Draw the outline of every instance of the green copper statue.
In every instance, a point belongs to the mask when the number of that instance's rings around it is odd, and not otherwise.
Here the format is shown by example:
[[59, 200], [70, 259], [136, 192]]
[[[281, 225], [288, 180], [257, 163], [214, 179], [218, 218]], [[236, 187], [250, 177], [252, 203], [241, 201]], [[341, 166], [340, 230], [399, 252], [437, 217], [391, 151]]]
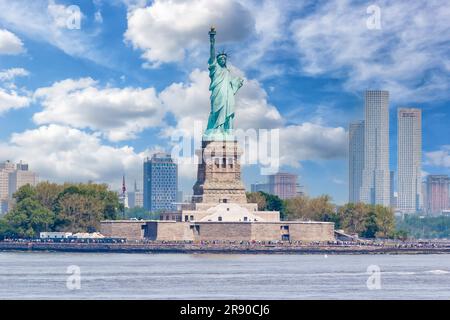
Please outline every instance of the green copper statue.
[[235, 101], [234, 96], [243, 84], [243, 79], [237, 77], [233, 78], [226, 64], [227, 60], [227, 54], [223, 52], [216, 55], [215, 48], [215, 38], [216, 32], [213, 26], [209, 32], [210, 38], [210, 44], [209, 73], [211, 81], [209, 89], [211, 92], [210, 100], [211, 108], [206, 131], [206, 136], [213, 139], [222, 138], [231, 134], [232, 134], [234, 117]]

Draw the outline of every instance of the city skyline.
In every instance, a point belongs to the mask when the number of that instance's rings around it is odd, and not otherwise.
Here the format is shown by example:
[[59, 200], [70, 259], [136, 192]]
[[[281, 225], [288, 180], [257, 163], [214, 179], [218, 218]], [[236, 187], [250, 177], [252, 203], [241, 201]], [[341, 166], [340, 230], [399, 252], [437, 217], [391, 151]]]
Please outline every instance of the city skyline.
[[[157, 151], [171, 152], [171, 135], [177, 131], [189, 132], [194, 121], [207, 119], [208, 110], [208, 77], [204, 69], [208, 55], [207, 48], [198, 45], [212, 24], [219, 30], [218, 41], [232, 56], [233, 68], [245, 78], [245, 84], [236, 102], [238, 128], [279, 128], [283, 143], [280, 147], [281, 171], [297, 174], [310, 195], [330, 194], [338, 205], [348, 201], [348, 124], [363, 118], [364, 91], [368, 89], [390, 91], [389, 122], [389, 171], [397, 171], [397, 108], [405, 106], [420, 107], [423, 112], [422, 174], [450, 174], [449, 112], [449, 49], [440, 45], [446, 41], [449, 28], [444, 9], [435, 1], [420, 3], [381, 1], [381, 29], [367, 28], [367, 5], [353, 0], [339, 6], [338, 1], [329, 1], [316, 6], [308, 2], [236, 1], [220, 2], [198, 1], [206, 9], [194, 20], [177, 15], [179, 3], [164, 1], [32, 1], [17, 0], [14, 5], [7, 1], [0, 1], [0, 150], [0, 161], [24, 159], [45, 180], [60, 182], [107, 182], [115, 191], [120, 189], [123, 172], [132, 181], [142, 181], [141, 170], [144, 159]], [[188, 195], [195, 179], [195, 166], [180, 165], [180, 189]], [[81, 14], [80, 27], [67, 25], [64, 14], [69, 5], [79, 6]], [[243, 167], [243, 178], [249, 190], [251, 183], [264, 180], [257, 166]], [[184, 29], [174, 28], [175, 21], [183, 21]], [[170, 12], [168, 24], [159, 23]], [[408, 12], [414, 12], [418, 17], [412, 21]], [[229, 38], [221, 39], [220, 34], [230, 34]]]

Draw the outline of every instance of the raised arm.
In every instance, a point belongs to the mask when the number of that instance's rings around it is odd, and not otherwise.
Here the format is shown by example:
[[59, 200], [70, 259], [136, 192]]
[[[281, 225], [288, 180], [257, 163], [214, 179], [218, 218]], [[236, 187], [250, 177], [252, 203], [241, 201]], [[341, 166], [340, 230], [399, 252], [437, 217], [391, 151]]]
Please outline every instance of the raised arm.
[[211, 27], [211, 30], [209, 31], [210, 41], [210, 53], [209, 64], [211, 64], [215, 61], [216, 57], [215, 48], [215, 38], [216, 32], [214, 27]]

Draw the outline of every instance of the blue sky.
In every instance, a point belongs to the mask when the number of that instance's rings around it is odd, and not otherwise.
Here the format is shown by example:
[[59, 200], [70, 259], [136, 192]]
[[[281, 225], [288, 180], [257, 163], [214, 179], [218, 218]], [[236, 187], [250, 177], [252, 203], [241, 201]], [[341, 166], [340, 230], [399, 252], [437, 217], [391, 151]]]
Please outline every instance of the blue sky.
[[[207, 64], [208, 54], [208, 29], [213, 24], [217, 30], [217, 47], [230, 53], [229, 63], [235, 73], [245, 78], [245, 84], [237, 96], [236, 126], [246, 129], [280, 129], [281, 170], [299, 174], [301, 183], [311, 195], [330, 194], [338, 204], [345, 202], [348, 196], [347, 165], [347, 123], [363, 118], [363, 91], [367, 89], [386, 89], [391, 93], [391, 169], [396, 170], [396, 108], [405, 106], [422, 108], [423, 112], [423, 173], [450, 173], [450, 114], [448, 110], [450, 99], [450, 8], [441, 1], [350, 1], [188, 0], [184, 1], [96, 0], [71, 1], [55, 0], [0, 0], [0, 160], [27, 161], [43, 180], [108, 182], [114, 189], [119, 187], [122, 174], [126, 174], [130, 188], [135, 180], [141, 183], [143, 158], [158, 150], [171, 151], [170, 135], [180, 131], [189, 134], [195, 121], [206, 121], [209, 109]], [[196, 170], [195, 166], [180, 166], [180, 185], [185, 193], [190, 193]], [[256, 165], [244, 167], [243, 176], [246, 184], [266, 180]], [[375, 15], [369, 7], [375, 5], [379, 10], [379, 28], [370, 28], [367, 24]], [[80, 28], [75, 28], [74, 11], [78, 7], [81, 13]]]

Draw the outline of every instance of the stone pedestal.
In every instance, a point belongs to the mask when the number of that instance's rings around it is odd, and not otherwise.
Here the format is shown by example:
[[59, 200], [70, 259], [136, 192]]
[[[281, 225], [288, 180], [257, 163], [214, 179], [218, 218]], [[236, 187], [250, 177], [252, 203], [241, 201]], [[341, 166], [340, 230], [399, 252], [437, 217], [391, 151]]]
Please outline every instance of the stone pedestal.
[[210, 204], [227, 203], [247, 203], [245, 188], [241, 180], [241, 174], [240, 157], [242, 153], [236, 140], [230, 141], [203, 141], [201, 150], [196, 151], [200, 161], [198, 166], [197, 177], [197, 181], [193, 188], [194, 193], [193, 200], [194, 203], [206, 203]]

